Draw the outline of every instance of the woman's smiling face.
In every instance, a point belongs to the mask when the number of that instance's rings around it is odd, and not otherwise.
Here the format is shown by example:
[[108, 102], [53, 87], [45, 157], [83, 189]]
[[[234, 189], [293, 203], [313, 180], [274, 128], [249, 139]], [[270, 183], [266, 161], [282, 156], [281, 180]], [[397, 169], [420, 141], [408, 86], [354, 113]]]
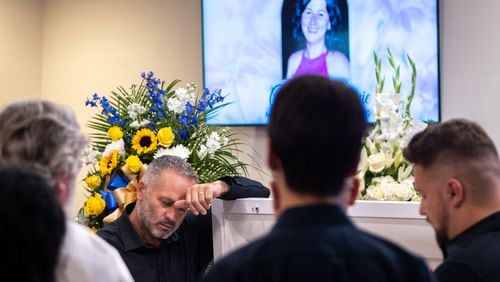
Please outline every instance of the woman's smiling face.
[[330, 29], [331, 27], [330, 21], [327, 9], [327, 5], [325, 0], [311, 0], [306, 7], [302, 13], [301, 18], [301, 25], [302, 31], [308, 43], [316, 42], [320, 41], [324, 41], [326, 31]]

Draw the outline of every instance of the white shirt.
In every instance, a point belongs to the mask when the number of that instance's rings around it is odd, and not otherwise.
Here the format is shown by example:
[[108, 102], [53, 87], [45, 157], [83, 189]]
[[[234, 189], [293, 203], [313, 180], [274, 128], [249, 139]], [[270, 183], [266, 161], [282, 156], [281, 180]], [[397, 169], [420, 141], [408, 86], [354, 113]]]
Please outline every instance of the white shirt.
[[66, 226], [66, 233], [60, 253], [58, 264], [56, 270], [56, 278], [58, 282], [77, 282], [98, 281], [115, 282], [134, 281], [129, 271], [117, 250], [102, 239], [84, 227], [71, 221], [67, 221]]

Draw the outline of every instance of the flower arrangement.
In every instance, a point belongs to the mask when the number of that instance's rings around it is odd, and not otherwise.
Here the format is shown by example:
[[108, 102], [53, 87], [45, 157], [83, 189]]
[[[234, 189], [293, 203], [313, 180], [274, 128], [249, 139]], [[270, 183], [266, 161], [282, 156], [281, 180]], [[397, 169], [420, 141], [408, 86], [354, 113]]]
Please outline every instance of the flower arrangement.
[[78, 215], [79, 222], [87, 225], [94, 231], [102, 227], [103, 222], [111, 222], [119, 216], [126, 204], [135, 201], [135, 189], [149, 162], [162, 155], [175, 155], [189, 162], [198, 176], [200, 182], [210, 182], [224, 176], [247, 174], [247, 166], [235, 154], [239, 151], [236, 147], [240, 143], [227, 127], [209, 126], [205, 122], [225, 105], [220, 90], [203, 89], [201, 96], [197, 91], [196, 85], [191, 83], [174, 89], [180, 81], [174, 80], [168, 84], [155, 77], [153, 73], [142, 73], [142, 81], [140, 85], [132, 85], [129, 89], [119, 86], [116, 91], [112, 91], [109, 98], [95, 94], [85, 102], [86, 106], [100, 107], [101, 111], [91, 118], [87, 126], [95, 131], [90, 136], [91, 142], [84, 152], [82, 161], [89, 166], [88, 176], [84, 179], [88, 196]]
[[374, 52], [376, 83], [376, 93], [374, 99], [374, 113], [375, 124], [373, 129], [365, 139], [361, 155], [361, 159], [358, 171], [358, 176], [360, 180], [360, 194], [357, 198], [366, 200], [419, 201], [420, 197], [414, 188], [413, 167], [409, 162], [405, 160], [402, 154], [404, 148], [415, 133], [425, 128], [426, 124], [411, 118], [410, 108], [415, 93], [416, 73], [416, 67], [414, 61], [407, 55], [408, 62], [412, 70], [410, 93], [404, 97], [401, 93], [400, 68], [396, 63], [390, 50], [388, 48], [388, 60], [393, 71], [392, 81], [394, 93], [383, 93], [385, 78], [381, 75], [382, 59]]

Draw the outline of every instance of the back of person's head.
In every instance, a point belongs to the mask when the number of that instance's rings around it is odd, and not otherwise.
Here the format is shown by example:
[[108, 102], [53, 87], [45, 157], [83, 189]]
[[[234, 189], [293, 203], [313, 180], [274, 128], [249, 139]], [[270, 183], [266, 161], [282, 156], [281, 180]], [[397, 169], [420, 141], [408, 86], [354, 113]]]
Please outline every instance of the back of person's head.
[[268, 128], [268, 132], [273, 152], [280, 161], [283, 169], [288, 186], [295, 192], [317, 196], [334, 195], [338, 194], [346, 177], [354, 174], [359, 160], [363, 136], [366, 126], [365, 113], [357, 92], [351, 87], [345, 83], [314, 75], [307, 75], [298, 77], [289, 81], [280, 89], [272, 108]]
[[197, 180], [197, 175], [193, 170], [190, 164], [182, 159], [176, 156], [170, 155], [165, 155], [159, 157], [155, 159], [149, 164], [147, 170], [141, 180], [148, 185], [155, 185], [155, 182], [162, 173], [168, 170], [172, 171], [189, 179]]
[[58, 204], [52, 190], [51, 177], [33, 168], [29, 170], [14, 166], [8, 167], [0, 165], [0, 178], [2, 182], [0, 189], [2, 197], [2, 205], [0, 205], [0, 213], [2, 217], [0, 224], [0, 248], [4, 254], [0, 268], [0, 276], [2, 281], [55, 281], [55, 271], [58, 260], [59, 251], [62, 244], [65, 231], [65, 217], [62, 209]]
[[465, 119], [450, 119], [452, 120], [429, 126], [423, 131], [416, 134], [410, 141], [402, 155], [409, 161], [424, 168], [428, 169], [436, 165], [449, 167], [460, 177], [462, 181], [467, 181], [471, 184], [469, 189], [482, 189], [476, 198], [483, 198], [487, 196], [487, 191], [494, 186], [494, 182], [500, 177], [500, 163], [495, 145], [483, 128], [476, 123]]
[[73, 113], [67, 109], [44, 100], [33, 99], [13, 103], [9, 105], [0, 112], [0, 158], [0, 162], [12, 164], [34, 163], [47, 168], [55, 179], [65, 179], [69, 182], [74, 181], [81, 166], [81, 154], [86, 143], [86, 137], [79, 131], [79, 126]]

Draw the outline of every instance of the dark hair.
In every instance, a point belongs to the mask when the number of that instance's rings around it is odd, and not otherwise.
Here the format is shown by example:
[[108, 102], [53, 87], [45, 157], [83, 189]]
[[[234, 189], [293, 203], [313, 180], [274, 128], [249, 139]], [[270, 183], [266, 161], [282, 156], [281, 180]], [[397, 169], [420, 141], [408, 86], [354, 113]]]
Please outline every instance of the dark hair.
[[[347, 4], [345, 0], [325, 0], [331, 25], [331, 29], [327, 30], [325, 36], [325, 42], [328, 50], [337, 50], [343, 53], [349, 58], [349, 49], [347, 45], [349, 40], [348, 37], [348, 21]], [[305, 38], [301, 26], [301, 20], [302, 14], [311, 0], [297, 0], [294, 13], [292, 20], [293, 26], [293, 37], [298, 43], [299, 48], [305, 48]]]
[[291, 189], [299, 193], [320, 196], [338, 194], [346, 177], [356, 169], [360, 154], [362, 139], [366, 126], [365, 113], [357, 92], [351, 87], [343, 82], [315, 75], [304, 75], [288, 81], [279, 91], [271, 111], [268, 129], [272, 149], [280, 160], [283, 167], [287, 183]]
[[6, 281], [55, 281], [55, 272], [59, 254], [65, 231], [65, 216], [54, 195], [53, 188], [48, 182], [51, 178], [47, 171], [45, 176], [38, 172], [13, 166], [9, 167], [1, 166], [0, 171], [2, 203], [0, 210], [2, 217], [0, 225], [0, 248], [4, 255], [3, 262], [0, 268], [0, 277]]
[[474, 122], [463, 119], [452, 119], [445, 122], [427, 127], [424, 131], [417, 133], [411, 140], [402, 155], [409, 161], [415, 163], [424, 167], [428, 167], [438, 160], [444, 159], [450, 161], [473, 159], [479, 160], [490, 157], [498, 158], [498, 154], [493, 142], [481, 126]]

